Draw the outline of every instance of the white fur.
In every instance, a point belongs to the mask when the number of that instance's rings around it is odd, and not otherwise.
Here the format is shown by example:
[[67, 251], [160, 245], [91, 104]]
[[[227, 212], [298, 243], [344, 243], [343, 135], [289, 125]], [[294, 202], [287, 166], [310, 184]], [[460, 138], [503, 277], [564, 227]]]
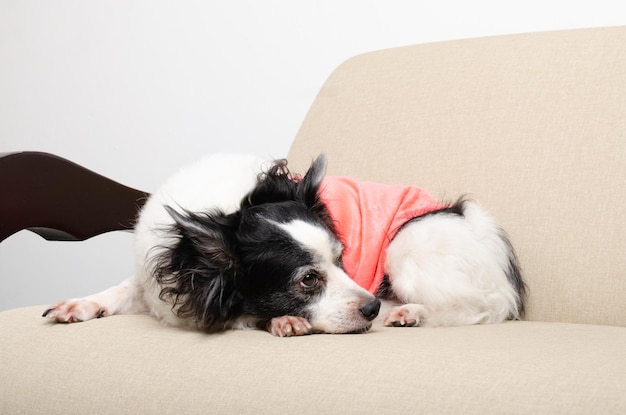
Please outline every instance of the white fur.
[[396, 236], [387, 249], [386, 268], [394, 291], [402, 304], [416, 304], [422, 307], [401, 307], [397, 312], [406, 313], [409, 309], [418, 324], [426, 326], [452, 326], [482, 323], [496, 323], [504, 320], [517, 310], [517, 295], [508, 280], [504, 270], [508, 267], [508, 248], [500, 236], [500, 230], [491, 218], [475, 203], [468, 202], [463, 217], [452, 214], [439, 214], [427, 216], [404, 227]]

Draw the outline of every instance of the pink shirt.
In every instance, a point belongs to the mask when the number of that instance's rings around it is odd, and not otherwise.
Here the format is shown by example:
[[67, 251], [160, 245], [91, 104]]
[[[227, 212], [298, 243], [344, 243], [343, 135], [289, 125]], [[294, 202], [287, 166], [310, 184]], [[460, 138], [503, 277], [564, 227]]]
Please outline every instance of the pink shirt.
[[385, 255], [387, 247], [402, 225], [414, 218], [430, 212], [448, 207], [440, 203], [422, 189], [412, 186], [390, 185], [359, 181], [349, 177], [339, 177], [327, 176], [323, 181], [321, 187], [321, 196], [330, 212], [344, 247], [343, 262], [346, 273], [361, 286], [373, 294], [377, 291], [384, 277]]

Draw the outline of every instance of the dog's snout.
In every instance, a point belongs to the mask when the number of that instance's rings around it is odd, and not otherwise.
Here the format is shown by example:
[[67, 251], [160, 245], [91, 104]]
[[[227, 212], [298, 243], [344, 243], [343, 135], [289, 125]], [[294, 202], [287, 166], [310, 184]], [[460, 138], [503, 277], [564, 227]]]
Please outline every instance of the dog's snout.
[[372, 321], [378, 314], [380, 309], [381, 303], [379, 299], [374, 298], [374, 299], [361, 307], [360, 311], [365, 318], [369, 321]]

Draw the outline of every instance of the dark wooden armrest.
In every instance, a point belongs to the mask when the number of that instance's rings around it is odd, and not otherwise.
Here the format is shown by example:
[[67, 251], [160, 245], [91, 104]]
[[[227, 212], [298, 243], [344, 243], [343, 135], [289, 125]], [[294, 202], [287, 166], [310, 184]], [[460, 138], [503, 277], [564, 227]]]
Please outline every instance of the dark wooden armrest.
[[133, 228], [138, 211], [150, 194], [120, 184], [67, 160], [48, 153], [36, 152], [0, 153], [0, 241], [23, 229], [28, 229], [49, 240], [84, 240], [96, 235], [115, 230], [128, 230]]

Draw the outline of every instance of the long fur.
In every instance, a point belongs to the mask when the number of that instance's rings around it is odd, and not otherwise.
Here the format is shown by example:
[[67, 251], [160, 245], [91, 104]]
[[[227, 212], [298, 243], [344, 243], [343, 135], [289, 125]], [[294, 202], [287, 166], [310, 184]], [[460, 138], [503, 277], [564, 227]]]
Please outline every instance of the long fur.
[[[198, 327], [207, 331], [219, 331], [245, 312], [253, 312], [262, 321], [278, 316], [257, 305], [255, 309], [244, 301], [242, 290], [251, 289], [237, 284], [238, 275], [253, 275], [250, 265], [260, 262], [264, 259], [247, 257], [270, 254], [257, 252], [255, 246], [265, 245], [276, 229], [264, 222], [256, 223], [255, 215], [261, 215], [268, 205], [280, 216], [287, 217], [295, 211], [308, 211], [310, 221], [321, 223], [333, 233], [333, 223], [318, 196], [315, 177], [308, 177], [302, 180], [290, 174], [286, 160], [279, 160], [259, 175], [257, 185], [242, 201], [238, 211], [228, 214], [220, 210], [196, 213], [184, 209], [180, 212], [169, 206], [164, 206], [175, 222], [163, 231], [167, 234], [175, 235], [176, 241], [166, 246], [154, 257], [155, 265], [152, 272], [158, 284], [163, 287], [158, 298], [172, 304], [172, 310], [181, 319], [191, 318], [197, 323]], [[280, 272], [276, 268], [263, 271], [275, 275]], [[288, 259], [280, 257], [276, 263], [280, 265]], [[283, 235], [277, 235], [277, 243], [284, 239]], [[312, 172], [318, 171], [314, 165]]]
[[387, 249], [386, 277], [376, 297], [357, 285], [344, 271], [342, 261], [343, 247], [334, 221], [319, 191], [325, 175], [326, 159], [323, 155], [316, 159], [304, 176], [291, 174], [285, 160], [267, 162], [251, 156], [218, 154], [208, 157], [176, 174], [150, 198], [141, 212], [136, 229], [137, 268], [134, 276], [107, 290], [84, 298], [64, 301], [45, 311], [44, 315], [58, 322], [73, 322], [115, 314], [148, 312], [167, 324], [191, 326], [208, 332], [215, 332], [231, 328], [259, 327], [279, 336], [315, 333], [357, 333], [367, 331], [380, 311], [384, 324], [396, 326], [494, 323], [523, 317], [525, 290], [516, 256], [505, 233], [476, 203], [462, 199], [446, 208], [411, 219], [399, 231]]
[[[506, 235], [487, 213], [474, 202], [461, 199], [449, 207], [410, 221], [389, 245], [386, 267], [390, 286], [398, 306], [395, 313], [408, 312], [404, 304], [420, 304], [421, 308], [408, 310], [416, 324], [427, 326], [450, 326], [474, 324], [497, 323], [507, 319], [522, 319], [524, 311], [525, 286], [522, 281], [516, 256]], [[396, 315], [388, 321], [394, 323], [400, 316]]]

